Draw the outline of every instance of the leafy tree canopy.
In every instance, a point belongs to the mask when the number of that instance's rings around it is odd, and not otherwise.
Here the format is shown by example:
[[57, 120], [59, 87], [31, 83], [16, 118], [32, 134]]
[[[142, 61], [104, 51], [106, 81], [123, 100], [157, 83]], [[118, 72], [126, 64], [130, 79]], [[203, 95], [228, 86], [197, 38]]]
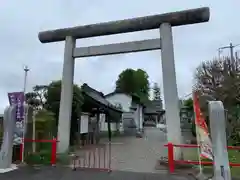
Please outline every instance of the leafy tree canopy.
[[191, 98], [187, 98], [189, 99], [183, 100], [183, 104], [184, 106], [189, 112], [193, 112], [194, 111], [193, 106], [193, 99]]
[[46, 99], [45, 99], [47, 87], [46, 85], [37, 85], [33, 87], [33, 91], [31, 92], [26, 93], [25, 97], [28, 104], [32, 105], [35, 109], [43, 108]]
[[[54, 81], [48, 85], [46, 96], [46, 108], [55, 113], [56, 117], [58, 117], [59, 113], [60, 102], [61, 94], [61, 82], [60, 80], [58, 81]], [[81, 111], [81, 107], [83, 103], [83, 98], [80, 87], [78, 85], [74, 84], [73, 87], [73, 92], [72, 111], [72, 116], [78, 117], [80, 115]]]
[[37, 139], [46, 138], [44, 139], [52, 138], [52, 136], [56, 137], [57, 129], [55, 121], [54, 114], [51, 112], [46, 110], [46, 109], [42, 109], [38, 111], [37, 112], [35, 116], [37, 136], [41, 135], [39, 136], [41, 137], [37, 137]]
[[226, 124], [227, 124], [227, 128], [228, 140], [234, 140], [240, 142], [240, 135], [237, 135], [237, 132], [239, 132], [240, 126], [240, 119], [235, 115], [235, 111], [239, 111], [238, 107], [240, 103], [240, 59], [236, 59], [232, 60], [228, 57], [220, 59], [215, 59], [211, 61], [207, 61], [200, 64], [195, 73], [196, 87], [195, 87], [199, 94], [200, 99], [200, 103], [203, 113], [207, 116], [208, 112], [207, 103], [210, 100], [218, 100], [222, 101], [227, 112], [228, 116]]
[[[37, 118], [39, 123], [40, 122], [44, 120], [42, 119], [51, 119], [52, 114], [48, 112], [51, 111], [54, 115], [55, 123], [55, 127], [54, 131], [58, 130], [57, 129], [59, 112], [60, 103], [61, 89], [61, 82], [60, 80], [58, 81], [54, 81], [52, 82], [48, 85], [38, 85], [33, 88], [33, 92], [30, 92], [26, 94], [26, 98], [28, 103], [37, 108], [43, 109], [39, 111], [38, 112], [36, 118]], [[78, 124], [78, 120], [77, 120], [80, 116], [81, 111], [81, 107], [83, 103], [84, 100], [81, 92], [81, 88], [75, 84], [73, 86], [73, 96], [72, 107], [71, 124], [71, 128], [70, 141], [72, 145], [75, 138], [75, 134], [78, 130], [79, 125]], [[53, 124], [51, 123], [54, 122], [49, 120], [49, 124]]]
[[133, 69], [126, 69], [120, 73], [117, 81], [116, 82], [116, 87], [115, 91], [120, 91], [129, 94], [134, 94], [140, 97], [141, 101], [145, 102], [146, 101], [149, 99], [149, 88], [150, 90], [149, 83], [149, 79], [148, 81], [149, 76], [148, 75], [144, 70], [140, 69], [135, 70]]
[[223, 102], [225, 107], [226, 108], [227, 108], [240, 103], [240, 93], [239, 89], [240, 85], [240, 61], [239, 59], [232, 61], [227, 57], [228, 58], [219, 59], [215, 59], [211, 61], [204, 62], [197, 68], [195, 76], [196, 82], [196, 88], [205, 101], [210, 100], [219, 100]]

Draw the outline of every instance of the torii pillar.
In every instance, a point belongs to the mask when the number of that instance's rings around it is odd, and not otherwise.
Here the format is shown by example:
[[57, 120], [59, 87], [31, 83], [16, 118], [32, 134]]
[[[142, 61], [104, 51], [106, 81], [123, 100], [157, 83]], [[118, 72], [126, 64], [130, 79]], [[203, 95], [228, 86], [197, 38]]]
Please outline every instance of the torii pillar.
[[[74, 67], [74, 59], [80, 57], [98, 56], [103, 55], [125, 53], [161, 49], [164, 96], [166, 111], [166, 120], [168, 141], [174, 143], [181, 143], [181, 132], [179, 110], [179, 100], [177, 90], [176, 75], [175, 71], [172, 32], [172, 26], [178, 26], [206, 22], [209, 20], [210, 14], [209, 8], [205, 7], [202, 8], [192, 9], [188, 10], [162, 14], [148, 16], [129, 19], [102, 23], [67, 28], [41, 32], [39, 34], [39, 40], [43, 43], [48, 43], [60, 41], [65, 41], [64, 63], [63, 68], [62, 85], [58, 131], [58, 152], [65, 152], [69, 146], [70, 131], [71, 109], [72, 102]], [[147, 30], [151, 30], [152, 29], [160, 29], [160, 39], [156, 39], [139, 41], [113, 44], [98, 46], [76, 48], [75, 45], [76, 39], [124, 33]], [[180, 157], [180, 151], [176, 151], [175, 157]]]

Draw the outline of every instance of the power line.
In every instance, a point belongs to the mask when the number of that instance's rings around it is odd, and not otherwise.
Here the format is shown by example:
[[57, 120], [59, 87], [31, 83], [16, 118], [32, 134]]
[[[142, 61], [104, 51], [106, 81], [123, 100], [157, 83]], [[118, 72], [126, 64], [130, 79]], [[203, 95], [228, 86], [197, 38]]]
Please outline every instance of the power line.
[[229, 46], [226, 46], [218, 48], [218, 56], [220, 57], [218, 57], [220, 60], [221, 53], [223, 49], [230, 49], [230, 57], [232, 62], [234, 59], [234, 48], [240, 45], [240, 44], [233, 45], [231, 42]]

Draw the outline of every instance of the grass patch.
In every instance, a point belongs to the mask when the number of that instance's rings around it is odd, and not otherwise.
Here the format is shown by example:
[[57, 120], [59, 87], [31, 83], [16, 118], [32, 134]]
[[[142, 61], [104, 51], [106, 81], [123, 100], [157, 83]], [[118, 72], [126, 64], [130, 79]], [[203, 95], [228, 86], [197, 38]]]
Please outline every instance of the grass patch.
[[25, 161], [27, 164], [34, 165], [50, 165], [51, 156], [51, 152], [45, 151], [47, 152], [42, 151], [42, 152], [31, 153], [29, 154], [25, 157]]
[[29, 143], [26, 147], [24, 154], [24, 160], [27, 164], [36, 165], [50, 165], [51, 158], [51, 154], [52, 144], [50, 143], [36, 143], [36, 152], [33, 152], [32, 149], [31, 145]]
[[[36, 152], [32, 152], [32, 148], [31, 147], [29, 151], [25, 151], [25, 162], [30, 165], [51, 165], [51, 157], [52, 143], [38, 143], [37, 150]], [[56, 162], [59, 165], [69, 165], [71, 161], [71, 156], [70, 158], [69, 152], [64, 153], [58, 154], [57, 153]], [[71, 147], [70, 149], [73, 153], [74, 148], [75, 147]]]
[[[198, 161], [198, 153], [197, 148], [185, 148], [183, 152], [184, 161], [185, 160], [189, 160]], [[232, 163], [240, 163], [240, 152], [236, 150], [228, 150], [229, 160]], [[231, 167], [231, 172], [233, 177], [240, 177], [240, 167]], [[207, 172], [211, 172], [213, 171], [213, 167], [211, 166], [203, 166], [203, 171]], [[210, 160], [203, 158], [201, 158], [203, 162], [204, 161], [210, 161]]]

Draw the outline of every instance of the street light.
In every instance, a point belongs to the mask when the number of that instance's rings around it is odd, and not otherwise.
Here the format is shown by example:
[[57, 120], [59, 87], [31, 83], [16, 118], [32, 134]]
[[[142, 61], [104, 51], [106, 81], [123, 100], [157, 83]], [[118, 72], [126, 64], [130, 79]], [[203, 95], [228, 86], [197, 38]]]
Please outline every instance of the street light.
[[24, 77], [24, 85], [23, 89], [24, 97], [24, 109], [23, 107], [24, 111], [24, 115], [23, 124], [24, 124], [23, 129], [22, 142], [23, 140], [22, 145], [22, 155], [21, 153], [22, 159], [22, 164], [24, 161], [24, 153], [25, 145], [24, 138], [26, 127], [25, 128], [26, 124], [26, 111], [25, 109], [26, 99], [25, 95], [26, 91], [27, 79], [27, 75], [29, 70], [28, 66], [24, 66], [24, 74], [25, 72]]
[[28, 72], [30, 69], [29, 70], [28, 66], [24, 66], [24, 73], [25, 71], [24, 80], [24, 85], [23, 90], [25, 96], [26, 90], [27, 80], [27, 76]]

